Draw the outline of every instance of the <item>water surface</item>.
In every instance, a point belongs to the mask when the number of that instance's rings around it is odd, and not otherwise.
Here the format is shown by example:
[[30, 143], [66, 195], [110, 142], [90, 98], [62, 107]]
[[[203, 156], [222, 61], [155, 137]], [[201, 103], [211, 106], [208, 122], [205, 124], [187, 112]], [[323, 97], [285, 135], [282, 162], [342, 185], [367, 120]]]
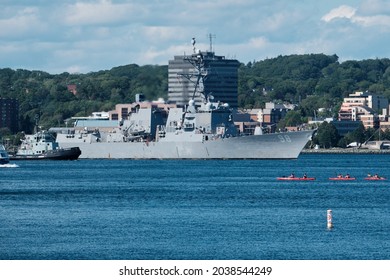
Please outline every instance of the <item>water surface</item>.
[[[16, 168], [0, 168], [1, 179], [0, 192], [0, 259], [251, 259], [390, 259], [390, 190], [389, 181], [363, 181], [367, 173], [378, 174], [390, 178], [390, 155], [316, 155], [301, 155], [298, 160], [166, 160], [89, 160], [67, 161], [18, 161]], [[317, 178], [315, 182], [289, 182], [277, 181], [276, 177], [290, 174], [292, 171], [298, 176], [304, 173]], [[357, 177], [356, 181], [340, 182], [327, 180], [340, 172]], [[334, 230], [326, 230], [326, 209], [333, 209]]]

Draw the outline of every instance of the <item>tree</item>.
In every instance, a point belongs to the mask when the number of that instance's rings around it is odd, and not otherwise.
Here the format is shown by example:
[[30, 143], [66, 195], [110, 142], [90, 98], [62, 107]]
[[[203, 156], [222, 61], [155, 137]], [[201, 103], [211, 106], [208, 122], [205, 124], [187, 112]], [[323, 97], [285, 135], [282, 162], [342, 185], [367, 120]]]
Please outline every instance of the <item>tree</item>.
[[381, 132], [381, 139], [379, 140], [390, 140], [390, 131], [389, 129], [385, 129], [387, 130]]
[[319, 126], [316, 137], [316, 142], [321, 146], [319, 147], [327, 148], [331, 148], [337, 146], [339, 139], [339, 137], [338, 132], [336, 128], [333, 124], [326, 122], [324, 122]]
[[284, 119], [285, 126], [297, 126], [301, 124], [302, 124], [302, 120], [301, 113], [300, 111], [288, 111]]
[[[302, 118], [313, 117], [315, 110], [317, 115], [319, 108], [324, 108], [325, 116], [336, 115], [343, 98], [354, 91], [364, 91], [368, 90], [390, 98], [390, 59], [371, 59], [360, 61], [346, 61], [339, 64], [337, 55], [311, 54], [304, 55], [289, 55], [241, 64], [238, 70], [238, 103], [240, 108], [255, 108], [264, 107], [265, 103], [277, 100], [300, 104], [299, 110]], [[56, 124], [70, 116], [88, 116], [94, 111], [111, 110], [116, 103], [132, 103], [136, 93], [143, 93], [147, 100], [154, 100], [159, 97], [166, 98], [168, 93], [168, 66], [155, 66], [151, 65], [139, 66], [135, 64], [130, 64], [96, 72], [84, 74], [72, 74], [65, 72], [61, 74], [53, 75], [41, 71], [15, 70], [8, 68], [0, 69], [0, 98], [16, 98], [19, 102], [20, 129], [27, 132], [34, 130], [34, 116], [38, 113], [41, 117], [40, 121], [46, 125]], [[77, 85], [77, 95], [69, 94], [67, 86], [71, 84]]]
[[365, 127], [364, 126], [362, 123], [360, 123], [358, 128], [351, 132], [350, 138], [352, 141], [353, 142], [362, 143], [366, 141], [367, 140]]

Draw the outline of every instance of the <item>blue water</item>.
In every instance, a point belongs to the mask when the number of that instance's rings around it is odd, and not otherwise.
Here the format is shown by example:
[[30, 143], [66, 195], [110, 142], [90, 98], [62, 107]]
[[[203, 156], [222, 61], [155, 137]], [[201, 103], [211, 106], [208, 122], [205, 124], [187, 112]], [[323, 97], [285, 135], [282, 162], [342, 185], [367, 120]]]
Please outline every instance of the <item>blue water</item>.
[[[285, 259], [292, 260], [333, 259], [390, 259], [390, 181], [363, 181], [367, 173], [375, 173], [390, 178], [390, 155], [301, 155], [298, 160], [274, 161], [220, 161], [184, 160], [180, 161], [104, 160], [85, 160], [57, 162], [51, 161], [19, 161], [15, 168], [0, 168], [1, 179], [0, 192], [0, 259], [250, 259]], [[277, 181], [276, 177], [292, 173], [299, 175], [304, 173], [316, 177], [316, 181], [306, 182], [289, 182]], [[337, 182], [327, 180], [340, 172], [357, 177], [357, 181]], [[326, 209], [333, 209], [333, 230], [326, 229]]]

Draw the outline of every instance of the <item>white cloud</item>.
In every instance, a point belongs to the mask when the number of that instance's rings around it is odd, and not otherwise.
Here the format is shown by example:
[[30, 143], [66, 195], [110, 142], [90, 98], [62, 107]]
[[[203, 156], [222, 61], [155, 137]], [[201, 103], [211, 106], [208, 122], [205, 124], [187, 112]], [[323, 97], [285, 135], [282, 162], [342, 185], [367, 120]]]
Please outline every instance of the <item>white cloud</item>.
[[266, 17], [261, 23], [263, 27], [264, 31], [271, 32], [275, 31], [279, 29], [284, 25], [286, 24], [286, 20], [287, 22], [289, 17], [288, 13], [282, 12], [280, 13], [276, 13], [272, 15]]
[[387, 0], [363, 0], [359, 8], [359, 13], [363, 15], [378, 15], [389, 14], [390, 12], [390, 2]]
[[100, 0], [96, 2], [77, 2], [73, 4], [66, 6], [65, 11], [65, 15], [64, 20], [66, 24], [71, 25], [83, 25], [106, 24], [115, 23], [131, 19], [147, 12], [142, 6], [129, 3], [117, 4], [114, 3], [110, 0]]
[[368, 27], [375, 26], [390, 27], [390, 16], [384, 15], [378, 15], [374, 16], [370, 16], [368, 17], [359, 16], [355, 17], [351, 20], [354, 20], [352, 21], [363, 26]]
[[[334, 9], [322, 17], [322, 20], [326, 22], [330, 22], [337, 19], [343, 18], [347, 19], [352, 23], [362, 26], [367, 27], [375, 26], [390, 27], [390, 15], [382, 14], [387, 11], [390, 14], [390, 3], [384, 3], [380, 0], [373, 0], [375, 1], [364, 2], [359, 9], [344, 5]], [[373, 14], [378, 13], [380, 14]]]
[[42, 23], [39, 17], [39, 9], [32, 7], [27, 7], [20, 10], [15, 14], [10, 17], [4, 19], [0, 19], [0, 37], [7, 37], [28, 36], [45, 31], [46, 27], [44, 23]]
[[357, 9], [346, 5], [343, 5], [339, 7], [331, 10], [331, 11], [322, 17], [322, 20], [326, 22], [329, 22], [336, 19], [343, 18], [350, 19], [354, 17]]
[[0, 44], [0, 53], [7, 56], [9, 55], [13, 55], [18, 53], [22, 51], [26, 51], [26, 49], [22, 46], [14, 42], [9, 42], [5, 44]]
[[67, 72], [72, 74], [76, 73], [80, 73], [84, 70], [82, 66], [78, 65], [71, 65], [73, 66], [69, 66], [64, 70]]
[[248, 46], [252, 48], [263, 48], [269, 45], [269, 41], [264, 37], [257, 37], [255, 38], [251, 38], [248, 43]]
[[185, 27], [169, 26], [146, 26], [142, 27], [142, 34], [149, 40], [157, 43], [161, 41], [177, 40], [178, 36], [181, 36], [178, 34], [186, 34], [187, 31]]
[[[214, 34], [213, 49], [217, 54], [230, 58], [235, 58], [244, 63], [269, 57], [298, 53], [317, 53], [336, 54], [342, 57], [361, 59], [373, 56], [382, 57], [390, 56], [390, 51], [387, 47], [390, 39], [390, 0], [352, 0], [302, 1], [280, 0], [276, 1], [262, 0], [147, 0], [64, 0], [59, 2], [50, 0], [0, 0], [0, 67], [39, 69], [50, 72], [84, 72], [95, 71], [132, 63], [141, 64], [165, 64], [176, 55], [192, 52], [191, 38], [196, 36], [198, 49], [209, 50], [208, 34]], [[362, 44], [363, 38], [371, 44]]]

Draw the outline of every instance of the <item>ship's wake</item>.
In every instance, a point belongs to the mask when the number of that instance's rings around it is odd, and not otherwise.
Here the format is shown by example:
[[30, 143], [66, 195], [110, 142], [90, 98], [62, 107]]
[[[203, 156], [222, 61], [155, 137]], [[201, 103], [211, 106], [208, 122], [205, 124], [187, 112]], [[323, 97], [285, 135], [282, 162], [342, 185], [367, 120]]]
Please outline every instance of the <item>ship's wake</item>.
[[9, 164], [4, 164], [0, 165], [0, 168], [13, 168], [20, 167], [16, 164], [11, 164], [7, 163]]

